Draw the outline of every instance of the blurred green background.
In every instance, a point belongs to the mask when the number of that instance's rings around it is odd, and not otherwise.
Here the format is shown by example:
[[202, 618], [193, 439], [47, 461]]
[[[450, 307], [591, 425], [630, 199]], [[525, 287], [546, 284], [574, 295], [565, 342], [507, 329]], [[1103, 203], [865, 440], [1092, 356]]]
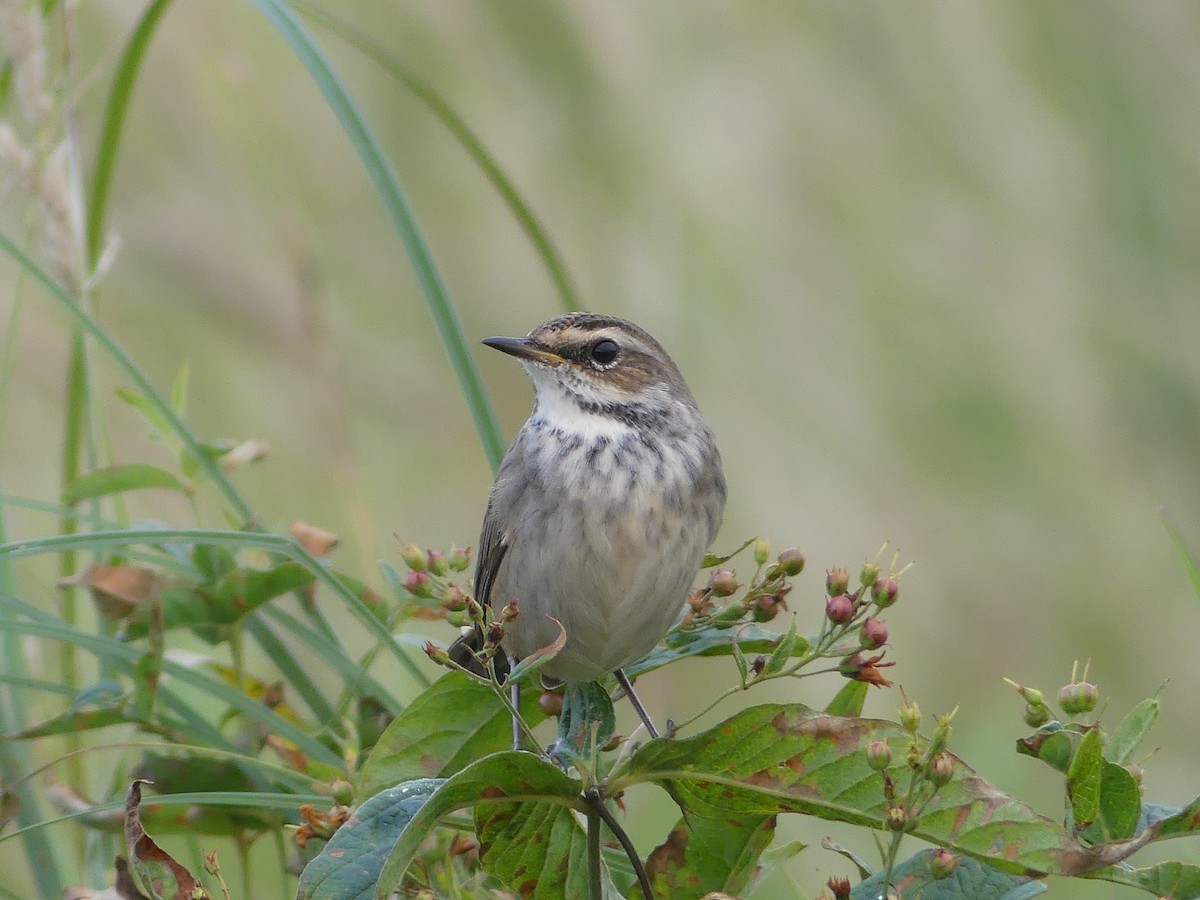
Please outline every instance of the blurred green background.
[[[355, 1], [337, 10], [443, 95], [494, 153], [558, 245], [587, 308], [627, 316], [654, 332], [673, 354], [718, 433], [731, 490], [720, 548], [756, 534], [805, 549], [811, 566], [792, 599], [803, 629], [815, 630], [826, 566], [859, 566], [885, 539], [912, 568], [889, 620], [897, 665], [889, 674], [929, 713], [959, 707], [953, 748], [991, 781], [1059, 818], [1061, 780], [1011, 749], [1025, 728], [1005, 675], [1052, 693], [1085, 658], [1115, 721], [1170, 677], [1145, 783], [1148, 800], [1181, 805], [1200, 790], [1196, 760], [1199, 605], [1162, 523], [1164, 512], [1195, 550], [1200, 536], [1200, 5], [1179, 2], [842, 4], [386, 2]], [[407, 259], [342, 131], [288, 48], [249, 3], [175, 4], [151, 45], [129, 118], [109, 216], [121, 250], [99, 292], [99, 318], [164, 389], [184, 362], [191, 366], [190, 421], [202, 437], [265, 438], [272, 456], [237, 479], [271, 528], [304, 518], [343, 535], [337, 561], [381, 584], [375, 560], [398, 561], [397, 537], [433, 547], [475, 542], [491, 474]], [[470, 339], [525, 332], [561, 309], [551, 282], [510, 213], [438, 119], [355, 48], [312, 25], [386, 148], [422, 224]], [[56, 499], [67, 328], [64, 317], [29, 291], [15, 317], [16, 266], [2, 259], [0, 312], [17, 348], [6, 379], [0, 477], [8, 494]], [[80, 8], [81, 140], [89, 157], [115, 53], [143, 4], [114, 1]], [[685, 718], [734, 675], [732, 663], [707, 661], [646, 678], [642, 696], [659, 717]], [[170, 463], [112, 394], [120, 379], [101, 361], [96, 382], [113, 460]], [[532, 390], [513, 361], [477, 348], [506, 435], [521, 425]], [[816, 847], [789, 867], [811, 893], [846, 864]], [[188, 524], [185, 504], [149, 494], [132, 497], [130, 515]], [[21, 566], [23, 596], [54, 604], [54, 568], [45, 560]], [[839, 685], [817, 680], [751, 698], [823, 702]], [[19, 191], [8, 191], [0, 211], [5, 233], [20, 238], [29, 220]], [[52, 519], [10, 510], [10, 538], [50, 534]], [[1050, 897], [1138, 896], [1106, 885], [1052, 883]], [[849, 831], [791, 821], [788, 832], [811, 842]], [[873, 692], [867, 714], [893, 715], [899, 692]], [[666, 809], [630, 824], [651, 836], [672, 818]], [[1197, 861], [1186, 841], [1170, 853]], [[206, 525], [223, 525], [214, 501]]]

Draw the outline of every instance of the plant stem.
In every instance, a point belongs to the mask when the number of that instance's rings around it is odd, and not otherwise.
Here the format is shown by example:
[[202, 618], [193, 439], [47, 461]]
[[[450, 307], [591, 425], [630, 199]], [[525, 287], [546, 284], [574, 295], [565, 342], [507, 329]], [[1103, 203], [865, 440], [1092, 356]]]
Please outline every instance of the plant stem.
[[589, 894], [590, 900], [602, 900], [601, 856], [600, 849], [600, 826], [601, 818], [593, 806], [587, 814], [587, 838]]
[[612, 832], [622, 847], [633, 868], [639, 884], [646, 900], [653, 900], [653, 890], [643, 864], [637, 851], [628, 835], [605, 805], [602, 786], [597, 785], [584, 792], [584, 798]]

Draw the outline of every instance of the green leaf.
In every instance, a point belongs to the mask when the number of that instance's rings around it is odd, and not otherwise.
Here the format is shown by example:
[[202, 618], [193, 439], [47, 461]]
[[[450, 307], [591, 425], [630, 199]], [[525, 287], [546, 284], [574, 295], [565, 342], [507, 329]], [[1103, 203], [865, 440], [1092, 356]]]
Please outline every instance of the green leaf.
[[705, 555], [701, 564], [701, 568], [711, 568], [723, 564], [746, 549], [758, 539], [752, 536], [733, 551], [725, 555], [720, 555], [709, 552]]
[[1193, 900], [1200, 897], [1200, 866], [1176, 861], [1167, 861], [1147, 868], [1109, 867], [1090, 873], [1086, 877], [1139, 888], [1157, 897], [1167, 900]]
[[173, 490], [187, 495], [189, 489], [172, 473], [151, 465], [134, 463], [112, 466], [85, 474], [73, 480], [64, 490], [63, 504], [73, 505], [85, 500], [138, 489], [157, 488]]
[[[474, 811], [475, 832], [480, 844], [480, 858], [485, 870], [525, 898], [533, 900], [558, 900], [570, 897], [584, 898], [588, 895], [588, 860], [585, 831], [569, 808], [555, 803], [524, 801], [477, 806]], [[615, 896], [615, 888], [610, 888], [610, 896]], [[605, 871], [601, 878], [609, 878]]]
[[1141, 809], [1141, 793], [1135, 777], [1121, 766], [1103, 759], [1101, 767], [1100, 801], [1098, 819], [1080, 835], [1088, 843], [1121, 840], [1133, 837], [1137, 830]]
[[1153, 839], [1161, 839], [1192, 835], [1200, 832], [1200, 796], [1185, 807], [1173, 813], [1167, 817], [1153, 822], [1147, 826], [1147, 832], [1153, 835]]
[[[512, 743], [511, 717], [491, 687], [477, 683], [462, 673], [449, 672], [415, 698], [385, 730], [362, 767], [358, 780], [358, 796], [369, 796], [386, 786], [420, 777], [453, 775], [474, 760], [510, 747]], [[545, 718], [532, 691], [524, 691], [522, 715], [532, 727]]]
[[386, 900], [400, 881], [421, 844], [442, 817], [456, 810], [482, 805], [507, 804], [518, 801], [555, 804], [585, 813], [587, 806], [580, 794], [581, 783], [568, 777], [557, 767], [530, 753], [510, 750], [480, 759], [450, 778], [438, 788], [401, 832], [375, 887], [374, 900]]
[[138, 723], [138, 717], [126, 711], [124, 698], [112, 701], [109, 705], [93, 709], [64, 712], [46, 721], [12, 734], [3, 735], [3, 740], [24, 740], [51, 736], [73, 734], [123, 724]]
[[192, 554], [192, 560], [201, 575], [205, 584], [214, 584], [221, 578], [238, 567], [234, 554], [227, 548], [219, 545], [208, 543], [197, 543], [194, 548]]
[[1159, 715], [1160, 705], [1157, 695], [1140, 702], [1129, 712], [1106, 742], [1104, 750], [1105, 758], [1113, 763], [1122, 764], [1127, 762], [1143, 741]]
[[[866, 749], [876, 739], [890, 743], [896, 761], [894, 779], [909, 777], [903, 763], [911, 737], [897, 724], [878, 720], [834, 717], [801, 706], [769, 704], [744, 710], [710, 730], [687, 740], [652, 740], [634, 754], [625, 772], [613, 778], [609, 789], [615, 793], [637, 783], [670, 783], [672, 794], [691, 814], [716, 817], [752, 813], [792, 812], [881, 829], [889, 806], [882, 777], [867, 764]], [[986, 783], [964, 763], [955, 758], [952, 779], [929, 799], [911, 834], [1017, 874], [1076, 873], [1114, 863], [1136, 850], [1150, 838], [1086, 847], [1056, 823], [1035, 814], [1029, 807]]]
[[[785, 636], [756, 624], [744, 624], [729, 628], [710, 626], [673, 631], [667, 635], [664, 643], [636, 662], [624, 667], [626, 674], [631, 678], [641, 675], [682, 659], [694, 657], [732, 655], [734, 643], [746, 654], [765, 654], [774, 652]], [[803, 656], [809, 649], [809, 643], [805, 638], [797, 636], [790, 649], [791, 656]]]
[[1172, 524], [1164, 518], [1164, 525], [1176, 548], [1195, 593], [1200, 599], [1200, 564], [1184, 543], [1182, 537]]
[[[762, 674], [764, 676], [773, 675], [783, 670], [793, 656], [800, 655], [807, 650], [808, 645], [806, 641], [798, 636], [796, 630], [796, 617], [792, 614], [788, 632], [781, 637], [765, 663]], [[799, 655], [796, 651], [798, 647], [802, 648]]]
[[861, 716], [868, 690], [867, 683], [854, 680], [847, 680], [843, 686], [826, 707], [825, 712], [831, 715], [845, 717], [856, 717]]
[[1042, 760], [1056, 770], [1066, 774], [1082, 735], [1078, 725], [1065, 726], [1058, 722], [1052, 722], [1040, 728], [1032, 736], [1017, 740], [1017, 752]]
[[1102, 736], [1098, 727], [1087, 730], [1076, 749], [1067, 772], [1066, 786], [1075, 828], [1082, 830], [1093, 823], [1099, 816], [1102, 779], [1103, 775]]
[[[702, 897], [713, 891], [737, 895], [746, 888], [755, 872], [760, 856], [770, 843], [775, 834], [775, 817], [759, 815], [713, 817], [689, 816], [680, 820], [662, 843], [648, 856], [645, 866], [656, 897], [687, 899]], [[626, 896], [641, 899], [641, 891], [636, 885]]]
[[[961, 858], [950, 876], [940, 880], [933, 879], [930, 869], [931, 850], [923, 850], [893, 868], [891, 884], [900, 891], [901, 900], [1025, 900], [1043, 893], [1048, 889], [1044, 883], [1022, 876], [1009, 874], [969, 857]], [[856, 885], [851, 892], [851, 900], [877, 900], [882, 892], [884, 872], [880, 872]]]
[[389, 788], [373, 796], [358, 807], [351, 819], [341, 826], [317, 856], [306, 866], [301, 875], [296, 900], [344, 900], [369, 896], [388, 857], [399, 838], [415, 816], [444, 782], [440, 779], [419, 779]]

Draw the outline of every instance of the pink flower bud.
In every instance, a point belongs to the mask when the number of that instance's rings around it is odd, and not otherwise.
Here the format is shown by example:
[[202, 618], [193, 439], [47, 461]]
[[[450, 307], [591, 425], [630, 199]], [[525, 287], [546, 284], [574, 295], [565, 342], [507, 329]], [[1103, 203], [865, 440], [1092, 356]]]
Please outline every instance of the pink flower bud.
[[874, 617], [868, 617], [863, 621], [860, 633], [860, 644], [864, 649], [874, 650], [888, 642], [888, 628], [883, 621]]
[[753, 617], [756, 622], [763, 623], [773, 620], [780, 612], [787, 609], [787, 603], [780, 594], [771, 594], [757, 596], [753, 602]]
[[446, 665], [449, 661], [449, 656], [446, 651], [427, 640], [423, 647], [425, 654], [434, 662], [440, 665]]
[[941, 787], [950, 781], [953, 775], [954, 768], [953, 759], [948, 752], [942, 751], [933, 757], [930, 761], [927, 774], [929, 781], [936, 787]]
[[459, 588], [455, 585], [449, 585], [440, 601], [440, 605], [449, 612], [460, 612], [466, 609], [467, 605], [467, 595]]
[[830, 597], [826, 605], [826, 617], [835, 624], [843, 625], [851, 621], [855, 613], [855, 601], [848, 595], [843, 593]]
[[538, 697], [538, 704], [543, 713], [548, 717], [557, 716], [561, 715], [564, 704], [563, 693], [556, 691], [545, 691]]
[[870, 768], [876, 771], [881, 771], [887, 768], [891, 763], [893, 754], [890, 746], [886, 741], [878, 740], [870, 743], [866, 752], [867, 761]]
[[440, 551], [431, 549], [427, 551], [426, 556], [427, 567], [434, 575], [443, 576], [448, 572], [448, 565], [444, 554]]
[[411, 594], [418, 597], [427, 598], [431, 596], [433, 589], [430, 583], [430, 577], [426, 572], [414, 570], [410, 572], [403, 582], [403, 587]]
[[898, 593], [898, 582], [894, 577], [878, 578], [874, 583], [871, 590], [872, 599], [880, 610], [886, 609], [895, 603]]
[[740, 586], [737, 580], [734, 572], [726, 570], [716, 570], [711, 577], [711, 589], [714, 596], [721, 597], [725, 597], [730, 596], [736, 592]]
[[447, 560], [448, 565], [451, 570], [457, 572], [465, 571], [470, 566], [470, 548], [463, 548], [456, 545], [451, 545]]

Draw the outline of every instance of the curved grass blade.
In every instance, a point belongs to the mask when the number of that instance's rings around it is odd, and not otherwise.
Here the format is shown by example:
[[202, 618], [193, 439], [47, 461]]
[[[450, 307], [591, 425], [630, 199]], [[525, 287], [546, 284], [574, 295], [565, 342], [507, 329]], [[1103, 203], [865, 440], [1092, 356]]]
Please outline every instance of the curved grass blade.
[[111, 85], [103, 116], [87, 209], [86, 238], [89, 270], [93, 270], [99, 260], [107, 209], [108, 196], [129, 102], [139, 69], [152, 36], [170, 0], [153, 0], [143, 12], [123, 52]]
[[544, 228], [495, 159], [468, 125], [431, 86], [407, 70], [381, 45], [364, 32], [325, 9], [306, 2], [291, 4], [303, 15], [349, 43], [375, 62], [405, 87], [433, 113], [453, 135], [500, 196], [534, 248], [554, 284], [564, 311], [580, 310], [578, 295], [559, 253]]
[[292, 11], [277, 0], [250, 0], [290, 46], [324, 96], [363, 165], [408, 255], [458, 379], [484, 450], [493, 470], [497, 469], [505, 448], [491, 403], [484, 389], [475, 359], [468, 348], [460, 325], [430, 251], [418, 227], [412, 210], [372, 131], [325, 56]]

